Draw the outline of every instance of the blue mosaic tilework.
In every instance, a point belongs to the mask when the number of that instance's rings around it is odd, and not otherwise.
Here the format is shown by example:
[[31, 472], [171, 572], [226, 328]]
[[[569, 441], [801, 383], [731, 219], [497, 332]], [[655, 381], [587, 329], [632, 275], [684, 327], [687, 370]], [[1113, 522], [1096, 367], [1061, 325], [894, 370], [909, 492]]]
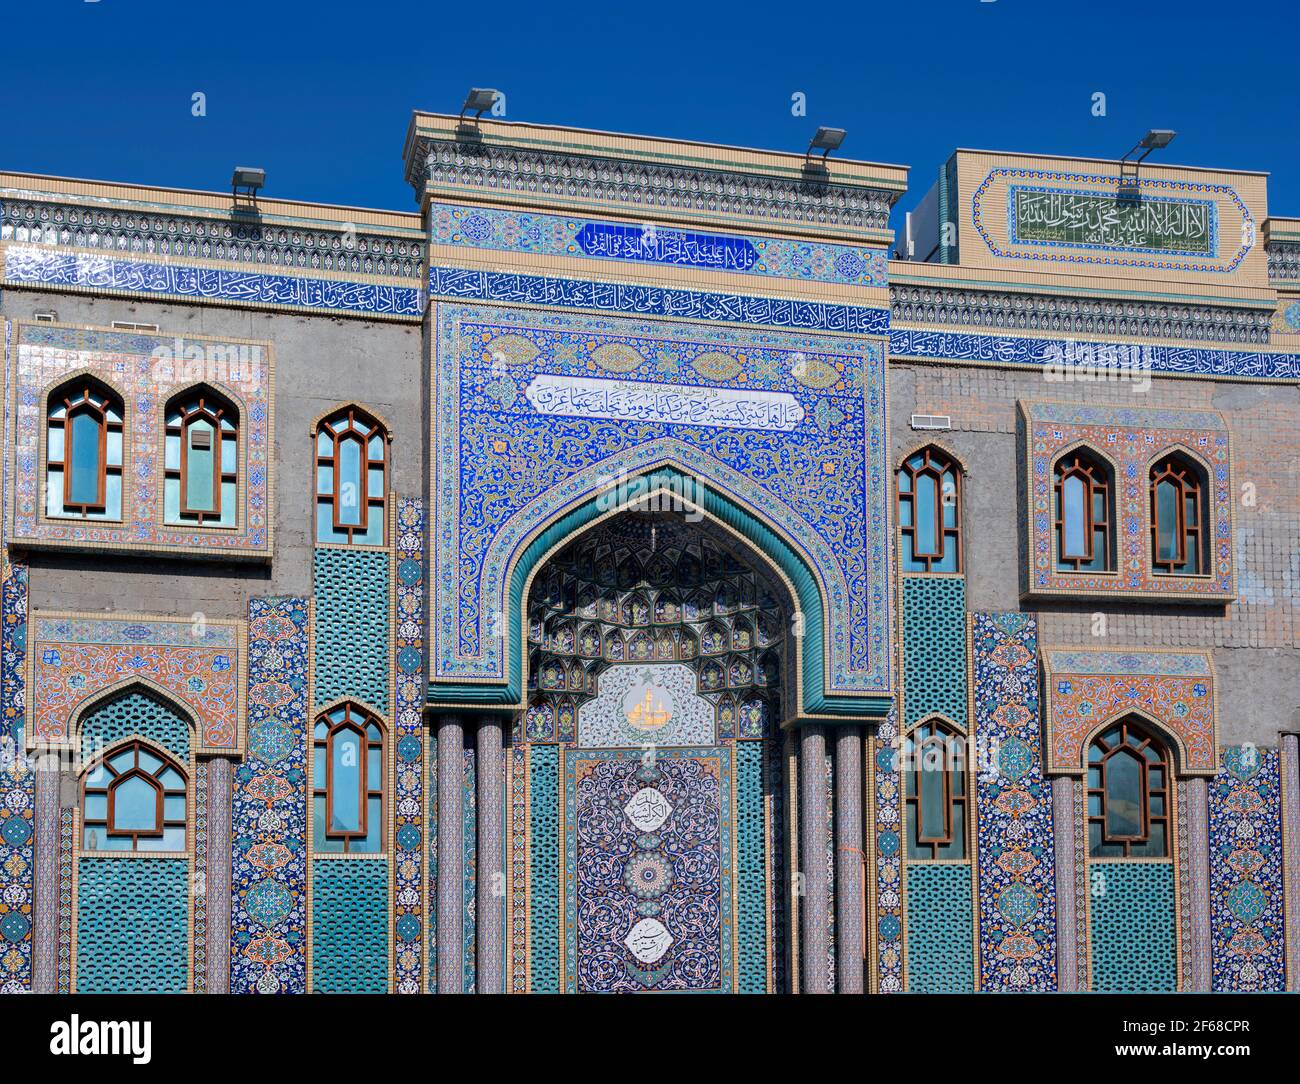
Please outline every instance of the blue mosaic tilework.
[[784, 772], [783, 741], [779, 739], [764, 741], [765, 799], [771, 852], [768, 858], [769, 894], [768, 929], [771, 966], [770, 993], [788, 993], [790, 987], [787, 974], [790, 949], [788, 931], [788, 893], [791, 881], [786, 844], [786, 778]]
[[83, 762], [89, 762], [97, 749], [103, 749], [123, 738], [138, 736], [154, 743], [169, 752], [183, 764], [188, 763], [190, 751], [190, 724], [174, 710], [151, 695], [137, 690], [132, 690], [99, 706], [83, 717], [81, 727], [81, 745]]
[[431, 243], [497, 251], [646, 263], [768, 277], [879, 287], [887, 285], [886, 251], [819, 242], [808, 242], [686, 231], [665, 226], [616, 223], [500, 209], [433, 203], [429, 209]]
[[188, 983], [188, 939], [189, 861], [184, 858], [84, 857], [78, 858], [76, 961], [76, 992], [81, 993], [185, 993]]
[[886, 721], [880, 724], [875, 738], [868, 746], [874, 758], [872, 774], [875, 789], [869, 800], [874, 801], [874, 850], [876, 926], [868, 935], [875, 937], [876, 987], [881, 993], [895, 993], [904, 990], [903, 970], [902, 857], [901, 821], [902, 784], [899, 751], [899, 711], [895, 705]]
[[373, 858], [349, 858], [345, 859], [316, 859], [312, 869], [312, 986], [316, 993], [385, 993], [388, 989], [388, 860]]
[[194, 783], [191, 798], [193, 802], [193, 848], [194, 856], [192, 946], [192, 956], [194, 976], [193, 993], [207, 993], [207, 949], [208, 915], [207, 876], [209, 865], [209, 819], [208, 812], [210, 761], [204, 758], [194, 765]]
[[305, 992], [305, 923], [307, 821], [306, 814], [307, 604], [303, 598], [253, 599], [249, 603], [249, 679], [247, 756], [235, 773], [232, 818], [233, 861], [232, 952], [230, 987], [232, 993]]
[[[890, 357], [895, 358], [917, 358], [1044, 368], [1048, 366], [1072, 368], [1070, 350], [1084, 344], [1071, 340], [893, 328], [890, 332]], [[1174, 374], [1210, 377], [1217, 376], [1279, 380], [1300, 380], [1300, 353], [1243, 351], [1185, 346], [1173, 346], [1143, 343], [1140, 350], [1143, 361], [1156, 374]], [[1088, 364], [1111, 369], [1118, 365], [1118, 360], [1105, 361], [1104, 351]]]
[[[436, 317], [434, 514], [435, 518], [432, 681], [502, 679], [511, 565], [531, 536], [556, 515], [607, 489], [611, 481], [670, 460], [771, 523], [800, 549], [826, 600], [827, 659], [809, 660], [830, 694], [864, 694], [889, 688], [889, 553], [886, 505], [891, 480], [885, 468], [883, 353], [870, 341], [775, 332], [749, 333], [690, 325], [647, 325], [627, 320], [441, 304]], [[542, 414], [533, 408], [524, 390], [541, 380], [593, 380], [602, 371], [618, 373], [621, 382], [654, 393], [664, 379], [714, 393], [769, 394], [796, 400], [804, 415], [793, 433], [747, 427], [743, 444], [729, 429], [668, 419], [623, 421]]]
[[736, 743], [736, 800], [737, 852], [736, 857], [738, 889], [737, 914], [738, 939], [737, 990], [741, 993], [764, 993], [767, 989], [768, 938], [767, 933], [767, 892], [763, 776], [765, 742], [744, 741]]
[[11, 285], [39, 285], [93, 291], [114, 291], [181, 298], [373, 315], [418, 317], [423, 311], [422, 291], [416, 286], [399, 286], [305, 276], [250, 272], [216, 268], [157, 263], [97, 254], [81, 254], [13, 244], [7, 247], [3, 264], [4, 282]]
[[1210, 885], [1212, 956], [1212, 988], [1216, 991], [1285, 991], [1284, 906], [1280, 752], [1248, 745], [1227, 747], [1221, 751], [1219, 772], [1212, 781], [1209, 794]]
[[[734, 930], [731, 797], [733, 768], [732, 747], [657, 748], [652, 761], [644, 764], [641, 749], [564, 749], [564, 878], [565, 975], [561, 985], [566, 992], [732, 991]], [[626, 806], [645, 789], [654, 790], [658, 816], [643, 827], [633, 823]], [[643, 923], [657, 926], [658, 953], [635, 955], [628, 935]]]
[[314, 553], [313, 587], [315, 602], [315, 628], [313, 665], [315, 706], [327, 705], [341, 699], [358, 699], [385, 714], [389, 703], [389, 665], [387, 647], [389, 636], [389, 554], [385, 551], [327, 547], [318, 547]]
[[0, 552], [0, 565], [8, 574], [0, 585], [0, 993], [25, 992], [31, 989], [32, 965], [32, 922], [35, 812], [34, 776], [24, 750], [25, 683], [24, 679], [28, 594], [28, 571], [25, 565], [8, 565]]
[[967, 705], [965, 645], [965, 579], [960, 577], [904, 576], [902, 580], [904, 600], [904, 727], [909, 729], [926, 716], [938, 712], [965, 729]]
[[923, 993], [957, 993], [974, 991], [974, 964], [971, 869], [969, 863], [910, 863], [906, 865], [907, 937], [907, 991]]
[[978, 861], [979, 872], [981, 989], [993, 991], [1040, 991], [1056, 989], [1056, 904], [1051, 786], [1042, 773], [1039, 672], [1036, 621], [1031, 615], [1018, 613], [972, 613], [970, 623], [973, 722], [977, 759]]
[[430, 298], [471, 299], [493, 302], [508, 302], [545, 307], [591, 309], [607, 312], [728, 323], [738, 323], [812, 331], [884, 334], [890, 325], [888, 309], [686, 290], [443, 267], [430, 267]]
[[1177, 990], [1174, 872], [1173, 862], [1102, 861], [1089, 861], [1091, 989], [1101, 992], [1156, 992]]
[[400, 498], [397, 503], [397, 547], [394, 658], [396, 693], [395, 861], [394, 880], [396, 990], [400, 993], [420, 993], [425, 963], [423, 952], [423, 922], [426, 908], [423, 879], [424, 817], [424, 753], [425, 729], [422, 724], [424, 693], [424, 520], [422, 499]]
[[531, 952], [530, 962], [531, 991], [541, 993], [559, 993], [559, 810], [558, 747], [553, 745], [531, 745], [529, 749], [530, 795], [530, 902]]

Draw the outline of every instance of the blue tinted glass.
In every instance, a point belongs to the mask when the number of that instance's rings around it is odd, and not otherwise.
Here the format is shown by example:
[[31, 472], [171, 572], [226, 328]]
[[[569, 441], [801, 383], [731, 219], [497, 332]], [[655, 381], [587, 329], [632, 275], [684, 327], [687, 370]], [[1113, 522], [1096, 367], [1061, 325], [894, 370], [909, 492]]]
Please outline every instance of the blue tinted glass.
[[1110, 757], [1106, 764], [1106, 835], [1112, 838], [1137, 836], [1141, 834], [1142, 810], [1141, 764], [1137, 757], [1127, 752], [1120, 752]]
[[1063, 556], [1078, 557], [1086, 556], [1085, 508], [1086, 488], [1082, 479], [1076, 475], [1071, 475], [1065, 479], [1062, 486], [1063, 498], [1064, 539]]
[[1164, 480], [1156, 485], [1156, 499], [1158, 525], [1157, 540], [1157, 559], [1164, 561], [1176, 561], [1178, 547], [1177, 518], [1180, 489], [1170, 481]]
[[187, 464], [186, 499], [188, 510], [206, 512], [215, 511], [214, 471], [216, 452], [214, 445], [217, 436], [213, 426], [207, 420], [196, 420], [186, 430], [188, 460]]
[[157, 812], [157, 789], [143, 777], [137, 775], [126, 778], [113, 789], [113, 830], [118, 831], [152, 831], [158, 829]]
[[364, 496], [362, 470], [362, 448], [359, 441], [349, 438], [339, 443], [338, 462], [339, 491], [337, 497], [337, 521], [350, 526], [360, 526], [363, 521], [363, 508]]
[[73, 416], [71, 423], [70, 469], [71, 473], [71, 503], [94, 505], [100, 501], [99, 485], [100, 479], [100, 423], [98, 418], [85, 411], [80, 411]]
[[349, 730], [336, 732], [332, 742], [331, 832], [359, 832], [361, 825], [360, 797], [362, 777], [362, 763], [361, 736]]
[[920, 555], [934, 554], [938, 552], [937, 536], [937, 525], [935, 515], [938, 493], [935, 477], [927, 473], [917, 476], [916, 482], [915, 513], [916, 518], [915, 545], [916, 553]]

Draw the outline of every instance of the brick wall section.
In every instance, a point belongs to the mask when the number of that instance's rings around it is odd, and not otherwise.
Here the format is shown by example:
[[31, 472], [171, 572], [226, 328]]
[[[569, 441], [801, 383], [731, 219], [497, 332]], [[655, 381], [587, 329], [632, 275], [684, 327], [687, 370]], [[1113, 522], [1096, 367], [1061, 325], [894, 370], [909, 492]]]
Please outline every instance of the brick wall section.
[[[965, 514], [968, 605], [973, 610], [1013, 610], [1021, 607], [1018, 541], [1016, 400], [1051, 399], [1143, 408], [1209, 408], [1222, 412], [1230, 429], [1237, 494], [1235, 543], [1240, 598], [1226, 608], [1122, 599], [1034, 602], [1024, 606], [1039, 613], [1042, 643], [1212, 649], [1220, 690], [1220, 741], [1224, 744], [1252, 741], [1275, 747], [1279, 731], [1300, 724], [1300, 496], [1300, 388], [1290, 385], [1216, 382], [1154, 377], [1145, 393], [1127, 384], [1049, 382], [1043, 374], [1019, 369], [891, 362], [891, 423], [894, 458], [934, 436], [966, 461]], [[936, 434], [913, 432], [908, 424], [911, 413], [950, 415], [953, 431]], [[1093, 614], [1106, 614], [1106, 637], [1092, 636]], [[1249, 482], [1255, 486], [1255, 507], [1242, 506], [1242, 487]]]

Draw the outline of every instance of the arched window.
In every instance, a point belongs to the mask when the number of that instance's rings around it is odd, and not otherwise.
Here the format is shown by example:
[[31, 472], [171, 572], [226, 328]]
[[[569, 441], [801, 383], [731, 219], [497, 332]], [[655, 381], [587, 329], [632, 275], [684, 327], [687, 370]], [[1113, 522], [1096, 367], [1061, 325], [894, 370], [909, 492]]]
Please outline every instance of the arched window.
[[905, 572], [960, 572], [962, 568], [960, 499], [961, 475], [955, 463], [935, 448], [927, 447], [908, 457], [897, 475], [897, 506], [902, 542], [902, 567]]
[[1057, 549], [1056, 566], [1060, 571], [1108, 571], [1114, 567], [1112, 555], [1112, 475], [1102, 461], [1081, 449], [1067, 453], [1057, 460], [1054, 471], [1054, 517]]
[[317, 542], [381, 545], [385, 542], [384, 524], [387, 487], [387, 459], [388, 435], [381, 424], [355, 407], [349, 406], [319, 424], [316, 437]]
[[379, 721], [354, 705], [344, 704], [332, 709], [317, 719], [314, 729], [313, 791], [314, 845], [317, 851], [355, 853], [374, 853], [384, 850], [384, 734]]
[[907, 854], [908, 859], [966, 859], [967, 809], [968, 793], [964, 736], [939, 720], [930, 720], [917, 725], [904, 739], [904, 759]]
[[1127, 719], [1106, 730], [1089, 746], [1087, 767], [1089, 855], [1095, 858], [1163, 858], [1170, 854], [1170, 824], [1171, 766], [1165, 746], [1141, 725]]
[[1208, 487], [1204, 472], [1188, 458], [1175, 453], [1165, 457], [1153, 466], [1150, 476], [1150, 504], [1153, 570], [1158, 574], [1194, 575], [1203, 573], [1208, 566], [1207, 545], [1208, 541], [1206, 500]]
[[48, 403], [46, 473], [46, 514], [53, 517], [117, 520], [122, 518], [123, 406], [121, 398], [91, 377], [78, 377], [52, 393]]
[[177, 764], [155, 748], [140, 741], [132, 741], [116, 748], [86, 772], [82, 787], [83, 851], [185, 851], [187, 828], [187, 794], [185, 773]]
[[165, 414], [165, 452], [164, 517], [167, 524], [232, 527], [236, 525], [237, 501], [238, 412], [233, 405], [209, 389], [190, 389], [168, 402]]

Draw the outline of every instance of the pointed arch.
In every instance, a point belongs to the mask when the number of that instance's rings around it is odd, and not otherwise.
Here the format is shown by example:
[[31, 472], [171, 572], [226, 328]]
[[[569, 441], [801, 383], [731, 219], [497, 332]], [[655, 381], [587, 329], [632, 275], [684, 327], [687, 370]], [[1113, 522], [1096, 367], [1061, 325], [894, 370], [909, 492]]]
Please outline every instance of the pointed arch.
[[243, 403], [237, 395], [213, 382], [199, 381], [182, 388], [168, 398], [161, 415], [163, 458], [162, 487], [165, 524], [237, 528], [240, 520], [239, 480], [244, 456], [242, 433]]
[[312, 805], [311, 847], [315, 853], [382, 854], [388, 851], [392, 788], [391, 755], [392, 729], [382, 714], [360, 699], [340, 698], [313, 709], [307, 783]]
[[1181, 776], [1187, 773], [1188, 753], [1186, 744], [1180, 735], [1166, 723], [1142, 707], [1127, 705], [1108, 714], [1104, 720], [1095, 725], [1083, 735], [1080, 743], [1078, 768], [1086, 772], [1088, 761], [1088, 751], [1095, 739], [1109, 728], [1129, 717], [1134, 717], [1163, 741], [1172, 759], [1172, 766], [1176, 775]]
[[1119, 476], [1116, 460], [1085, 439], [1072, 443], [1055, 454], [1050, 467], [1052, 501], [1053, 545], [1053, 565], [1059, 572], [1115, 572], [1117, 567], [1116, 493]]
[[[794, 511], [764, 491], [761, 509], [743, 495], [754, 487], [724, 465], [675, 439], [663, 438], [614, 457], [567, 480], [560, 489], [539, 496], [505, 522], [493, 538], [484, 559], [479, 598], [480, 642], [487, 642], [488, 615], [498, 611], [507, 623], [498, 676], [461, 681], [446, 677], [431, 682], [430, 699], [432, 706], [499, 705], [521, 706], [524, 656], [520, 612], [534, 575], [556, 551], [597, 521], [631, 508], [652, 509], [660, 505], [702, 518], [724, 532], [790, 596], [800, 637], [795, 657], [796, 710], [805, 717], [881, 717], [889, 711], [889, 608], [870, 605], [874, 588], [854, 593], [844, 579], [843, 569], [826, 541]], [[445, 638], [437, 648], [440, 664], [491, 661], [491, 656], [453, 655]], [[871, 583], [883, 590], [888, 564], [887, 546], [867, 568]], [[854, 656], [847, 637], [861, 637]], [[862, 662], [861, 669], [850, 666], [853, 657]]]
[[922, 572], [959, 573], [963, 571], [963, 496], [965, 469], [960, 460], [937, 443], [932, 442], [919, 445], [899, 461], [895, 475], [895, 505], [898, 527], [900, 568], [905, 572]]
[[972, 841], [974, 793], [971, 776], [967, 732], [942, 713], [932, 712], [917, 721], [902, 734], [902, 766], [903, 783], [902, 806], [906, 858], [910, 861], [969, 860], [973, 852]]
[[145, 675], [132, 674], [92, 693], [75, 705], [70, 713], [67, 734], [74, 748], [80, 751], [82, 747], [83, 730], [86, 719], [107, 704], [137, 692], [156, 701], [187, 724], [191, 732], [190, 741], [191, 749], [189, 755], [193, 755], [193, 747], [200, 737], [199, 721], [193, 710], [172, 692]]
[[1206, 459], [1184, 444], [1174, 442], [1146, 460], [1144, 473], [1148, 499], [1144, 502], [1149, 543], [1148, 554], [1153, 574], [1206, 576], [1211, 572], [1216, 534], [1215, 501], [1210, 498], [1216, 481], [1214, 471]]
[[374, 410], [349, 401], [317, 415], [311, 427], [314, 462], [315, 539], [317, 543], [381, 546], [386, 544], [388, 535], [388, 496], [391, 479], [390, 448], [393, 430]]
[[125, 435], [130, 431], [127, 405], [123, 393], [95, 372], [85, 369], [61, 375], [42, 392], [43, 430], [40, 444], [41, 476], [46, 483], [42, 512], [46, 517], [119, 521], [124, 519], [126, 457], [130, 447]]

